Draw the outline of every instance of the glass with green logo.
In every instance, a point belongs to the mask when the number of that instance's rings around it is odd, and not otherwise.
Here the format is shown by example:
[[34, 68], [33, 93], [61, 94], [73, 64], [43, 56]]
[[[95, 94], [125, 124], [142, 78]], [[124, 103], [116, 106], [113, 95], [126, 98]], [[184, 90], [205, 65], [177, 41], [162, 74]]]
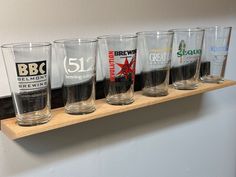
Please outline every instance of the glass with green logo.
[[169, 30], [174, 32], [173, 49], [171, 64], [171, 78], [173, 85], [176, 89], [187, 90], [196, 89], [198, 86], [198, 82], [200, 66], [202, 51], [203, 40], [204, 34], [204, 30], [199, 28], [190, 28], [188, 29], [179, 29]]
[[16, 115], [17, 123], [24, 126], [35, 125], [45, 123], [49, 121], [51, 116], [50, 105], [50, 79], [51, 57], [51, 44], [47, 42], [43, 43], [28, 43], [6, 44], [1, 46], [9, 83], [12, 94], [13, 103]]
[[142, 90], [144, 95], [149, 96], [164, 96], [168, 94], [169, 77], [171, 57], [172, 52], [173, 36], [174, 33], [169, 31], [147, 31], [143, 32], [137, 32], [138, 38], [138, 51], [137, 60], [142, 67], [142, 76], [143, 88]]
[[104, 77], [104, 90], [106, 98], [107, 103], [114, 105], [126, 105], [130, 104], [134, 102], [134, 87], [136, 59], [137, 43], [137, 36], [132, 34], [123, 35], [107, 35], [98, 37], [98, 49], [99, 55], [102, 65], [102, 70]]

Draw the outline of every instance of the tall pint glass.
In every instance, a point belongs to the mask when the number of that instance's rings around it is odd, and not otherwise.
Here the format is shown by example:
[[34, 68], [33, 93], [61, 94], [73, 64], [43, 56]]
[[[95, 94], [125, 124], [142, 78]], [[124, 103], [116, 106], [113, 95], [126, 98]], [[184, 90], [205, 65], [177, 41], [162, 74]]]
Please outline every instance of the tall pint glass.
[[1, 46], [2, 50], [11, 91], [16, 115], [17, 123], [20, 125], [35, 125], [45, 123], [50, 120], [50, 80], [51, 56], [51, 43], [19, 43], [17, 44], [6, 44]]
[[177, 89], [195, 89], [198, 87], [198, 83], [200, 66], [202, 51], [202, 47], [204, 34], [204, 30], [202, 29], [196, 28], [193, 28], [189, 29], [180, 29], [170, 30], [174, 32], [173, 49], [171, 64], [171, 75], [173, 86]]
[[137, 58], [139, 62], [142, 66], [143, 94], [147, 96], [164, 96], [168, 94], [169, 76], [170, 69], [173, 39], [173, 32], [163, 31], [147, 31], [143, 32], [137, 32], [138, 38], [138, 58]]
[[66, 39], [58, 40], [54, 41], [55, 53], [58, 60], [59, 65], [60, 69], [60, 75], [62, 79], [63, 83], [63, 92], [65, 107], [65, 112], [69, 114], [85, 114], [90, 113], [95, 111], [95, 74], [96, 58], [96, 54], [97, 40], [93, 39], [83, 38], [85, 39], [78, 38], [80, 39]]
[[228, 52], [230, 41], [232, 27], [224, 27], [217, 26], [213, 27], [205, 28], [205, 32], [203, 48], [202, 62], [201, 69], [201, 79], [203, 82], [214, 83], [222, 82], [224, 79], [225, 70], [227, 61]]
[[136, 53], [137, 49], [136, 42], [137, 44], [137, 39], [136, 35], [108, 35], [104, 36], [98, 37], [98, 41], [99, 51], [101, 61], [105, 78], [105, 90], [106, 100], [109, 104], [116, 105], [126, 105], [132, 103], [134, 100], [134, 85], [135, 73]]

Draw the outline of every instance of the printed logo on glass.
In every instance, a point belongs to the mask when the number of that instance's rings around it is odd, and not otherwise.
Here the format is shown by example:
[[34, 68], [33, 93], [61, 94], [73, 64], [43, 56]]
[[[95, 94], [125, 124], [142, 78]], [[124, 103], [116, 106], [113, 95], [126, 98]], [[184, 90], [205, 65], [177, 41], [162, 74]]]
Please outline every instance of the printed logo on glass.
[[41, 89], [46, 87], [47, 85], [47, 78], [46, 61], [40, 61], [38, 62], [19, 63], [16, 63], [17, 79], [19, 85], [19, 89], [22, 91], [31, 91]]
[[136, 48], [135, 50], [117, 51], [109, 51], [109, 61], [110, 77], [110, 81], [130, 81], [134, 81], [135, 74], [135, 70], [136, 52]]

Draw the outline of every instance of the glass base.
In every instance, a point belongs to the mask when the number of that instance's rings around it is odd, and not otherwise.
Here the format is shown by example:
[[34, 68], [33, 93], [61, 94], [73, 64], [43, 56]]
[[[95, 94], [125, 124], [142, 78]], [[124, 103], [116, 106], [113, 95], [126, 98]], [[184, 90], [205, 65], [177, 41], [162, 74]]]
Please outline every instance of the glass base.
[[184, 80], [182, 81], [174, 82], [173, 85], [175, 89], [182, 90], [193, 90], [198, 88], [198, 83], [192, 81]]
[[88, 114], [94, 112], [96, 109], [94, 105], [90, 106], [92, 105], [85, 104], [81, 102], [80, 103], [76, 103], [70, 104], [65, 106], [65, 112], [69, 114], [75, 115], [79, 115]]
[[108, 104], [115, 105], [126, 105], [130, 104], [134, 102], [134, 99], [132, 98], [126, 98], [128, 97], [124, 95], [126, 94], [122, 95], [124, 94], [116, 94], [118, 95], [114, 95], [107, 97], [106, 96], [106, 101]]
[[207, 75], [208, 76], [204, 76], [200, 78], [202, 82], [207, 83], [221, 83], [225, 80], [223, 78], [219, 76]]
[[168, 90], [160, 89], [155, 88], [157, 87], [152, 87], [148, 88], [143, 88], [143, 95], [151, 97], [159, 97], [168, 95]]
[[36, 112], [30, 113], [21, 114], [16, 116], [17, 122], [18, 125], [23, 126], [33, 126], [43, 124], [49, 122], [51, 118], [51, 113], [45, 114], [39, 114], [37, 110]]

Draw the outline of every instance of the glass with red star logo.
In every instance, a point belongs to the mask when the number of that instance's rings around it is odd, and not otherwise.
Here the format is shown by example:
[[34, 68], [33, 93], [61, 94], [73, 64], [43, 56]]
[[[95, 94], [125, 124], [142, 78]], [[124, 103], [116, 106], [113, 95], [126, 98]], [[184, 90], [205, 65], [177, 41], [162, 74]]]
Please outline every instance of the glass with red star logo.
[[142, 68], [142, 74], [143, 88], [142, 90], [144, 95], [153, 97], [160, 96], [164, 96], [168, 95], [169, 76], [171, 59], [172, 50], [173, 38], [174, 33], [167, 31], [145, 31], [137, 33], [138, 37], [138, 56], [137, 61], [141, 64]]
[[99, 55], [102, 65], [102, 69], [104, 77], [104, 84], [106, 99], [107, 103], [114, 105], [124, 105], [131, 104], [134, 100], [134, 90], [135, 68], [136, 59], [137, 45], [137, 35], [107, 35], [98, 37], [98, 41]]

